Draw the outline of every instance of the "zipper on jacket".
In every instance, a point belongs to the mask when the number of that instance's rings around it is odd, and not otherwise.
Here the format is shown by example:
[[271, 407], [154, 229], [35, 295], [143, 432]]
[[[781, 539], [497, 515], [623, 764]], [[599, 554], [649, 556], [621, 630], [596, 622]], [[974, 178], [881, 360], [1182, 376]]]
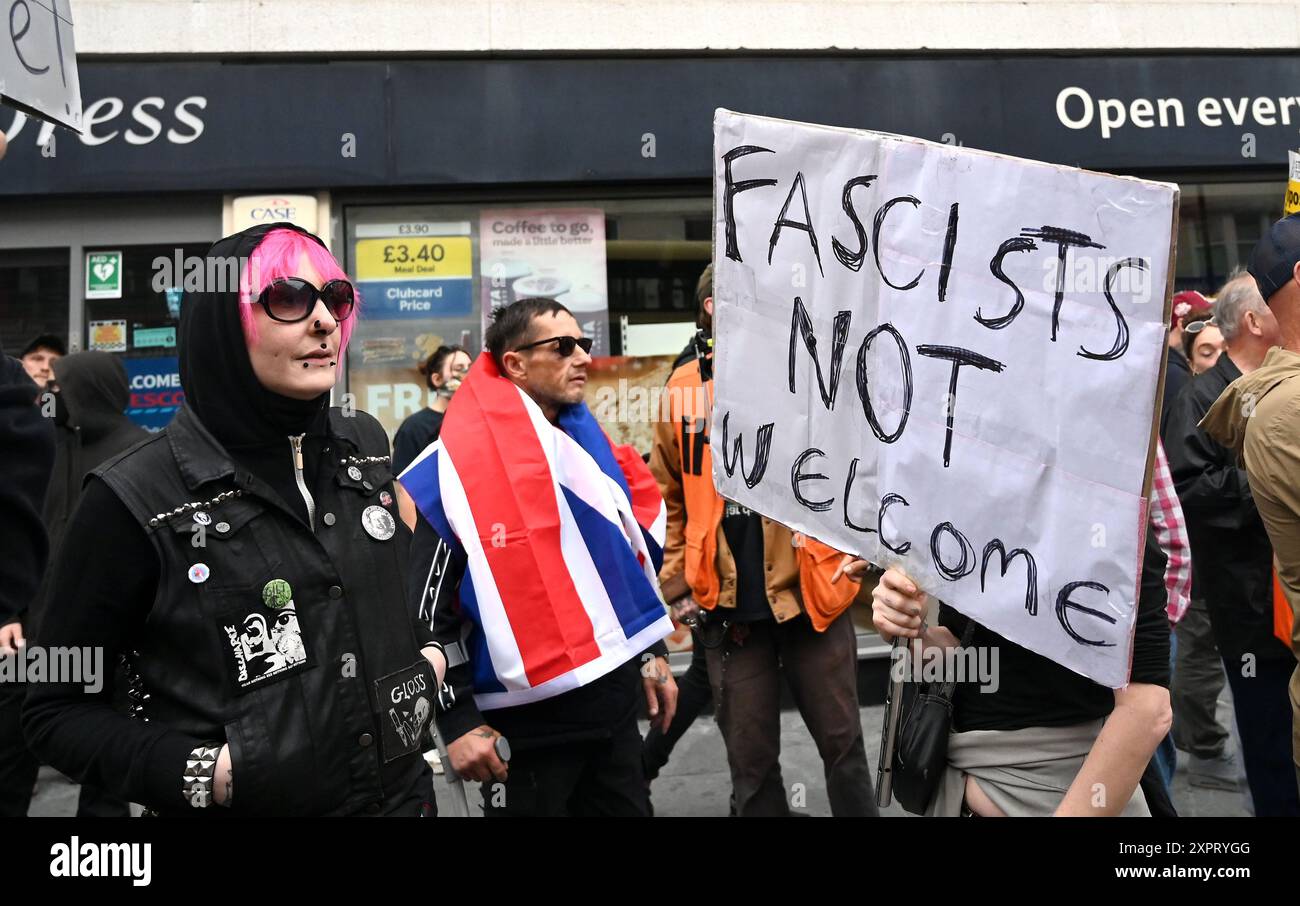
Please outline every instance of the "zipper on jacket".
[[309, 525], [314, 534], [314, 517], [315, 509], [314, 500], [311, 495], [304, 479], [304, 464], [302, 446], [305, 435], [289, 436], [292, 452], [296, 483], [306, 505], [309, 519]]

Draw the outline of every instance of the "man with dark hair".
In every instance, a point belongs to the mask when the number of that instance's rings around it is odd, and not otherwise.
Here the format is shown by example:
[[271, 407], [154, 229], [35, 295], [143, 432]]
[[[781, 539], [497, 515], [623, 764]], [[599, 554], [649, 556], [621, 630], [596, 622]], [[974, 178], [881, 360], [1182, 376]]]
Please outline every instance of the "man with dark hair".
[[705, 610], [697, 644], [706, 636], [705, 667], [731, 770], [734, 813], [740, 816], [781, 816], [791, 813], [780, 767], [780, 680], [784, 676], [822, 757], [828, 797], [834, 816], [873, 816], [877, 813], [859, 718], [855, 629], [848, 610], [860, 587], [840, 575], [840, 553], [719, 495], [712, 480], [709, 419], [712, 394], [712, 269], [701, 276], [700, 322], [709, 326], [697, 336], [697, 359], [684, 361], [671, 375], [656, 425], [650, 464], [668, 509], [668, 538], [661, 578], [665, 598], [681, 616]]
[[613, 445], [583, 403], [591, 343], [566, 307], [550, 299], [524, 299], [498, 311], [484, 338], [488, 354], [479, 356], [448, 409], [440, 437], [399, 478], [419, 510], [413, 543], [412, 603], [446, 653], [450, 694], [442, 697], [438, 722], [452, 768], [463, 778], [482, 782], [485, 815], [644, 816], [650, 814], [636, 716], [642, 694], [653, 725], [671, 724], [677, 695], [662, 640], [672, 629], [658, 590], [656, 571], [662, 558], [664, 507], [653, 478], [635, 449]]
[[[1292, 652], [1300, 657], [1300, 620], [1294, 616], [1300, 605], [1300, 215], [1294, 214], [1275, 222], [1253, 249], [1247, 268], [1278, 327], [1279, 345], [1269, 350], [1258, 368], [1232, 382], [1200, 422], [1208, 435], [1234, 452], [1244, 462], [1252, 498], [1271, 541], [1279, 583], [1292, 612]], [[1295, 671], [1288, 683], [1292, 712], [1292, 753], [1298, 782], [1300, 778], [1300, 670]]]
[[[548, 316], [553, 319], [562, 315], [572, 316], [566, 307], [551, 298], [524, 298], [507, 307], [497, 309], [494, 313], [492, 322], [485, 332], [484, 346], [489, 351], [504, 374], [505, 354], [536, 331], [535, 320]], [[590, 361], [584, 349], [584, 357]], [[585, 372], [585, 362], [582, 366]]]
[[[653, 726], [644, 739], [643, 760], [648, 781], [654, 781], [669, 759], [675, 746], [701, 712], [713, 700], [702, 636], [696, 630], [700, 619], [699, 608], [695, 601], [688, 595], [670, 603], [674, 618], [692, 628], [692, 659], [688, 669], [678, 682], [680, 692], [676, 716], [670, 728], [662, 729]], [[704, 362], [707, 369], [712, 344], [713, 282], [713, 268], [710, 262], [698, 278], [695, 292], [698, 330], [673, 365], [673, 372], [696, 359]]]
[[1192, 545], [1197, 585], [1232, 692], [1246, 776], [1257, 816], [1300, 816], [1300, 800], [1290, 766], [1287, 684], [1294, 662], [1289, 648], [1273, 636], [1273, 552], [1250, 491], [1246, 472], [1238, 465], [1236, 455], [1197, 426], [1219, 395], [1238, 377], [1255, 372], [1278, 340], [1278, 324], [1246, 272], [1229, 279], [1216, 298], [1214, 319], [1227, 345], [1213, 366], [1190, 383], [1173, 406], [1168, 427], [1170, 465]]

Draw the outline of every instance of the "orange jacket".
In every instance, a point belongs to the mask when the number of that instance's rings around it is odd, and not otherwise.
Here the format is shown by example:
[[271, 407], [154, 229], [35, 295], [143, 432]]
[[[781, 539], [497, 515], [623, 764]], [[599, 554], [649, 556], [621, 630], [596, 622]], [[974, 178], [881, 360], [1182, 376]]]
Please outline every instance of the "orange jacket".
[[[665, 599], [671, 602], [689, 593], [705, 609], [736, 607], [736, 565], [722, 529], [724, 500], [714, 489], [708, 419], [712, 401], [712, 385], [704, 386], [694, 359], [673, 371], [662, 396], [649, 465], [667, 505], [667, 536], [660, 578]], [[821, 632], [850, 605], [861, 588], [857, 583], [843, 578], [832, 586], [830, 579], [843, 556], [838, 551], [809, 537], [794, 535], [788, 527], [763, 517], [765, 590], [775, 618], [782, 623], [806, 611], [814, 627]]]

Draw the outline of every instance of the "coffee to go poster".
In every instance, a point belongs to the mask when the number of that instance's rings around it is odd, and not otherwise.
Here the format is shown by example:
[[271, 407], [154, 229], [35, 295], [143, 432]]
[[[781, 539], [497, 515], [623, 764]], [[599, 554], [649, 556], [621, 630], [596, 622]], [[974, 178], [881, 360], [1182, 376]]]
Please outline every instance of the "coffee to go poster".
[[609, 355], [608, 305], [605, 248], [605, 215], [599, 208], [568, 208], [564, 209], [497, 209], [480, 212], [480, 278], [484, 330], [490, 322], [492, 311], [524, 298], [539, 297], [555, 299], [572, 312], [586, 335], [593, 339], [593, 356]]

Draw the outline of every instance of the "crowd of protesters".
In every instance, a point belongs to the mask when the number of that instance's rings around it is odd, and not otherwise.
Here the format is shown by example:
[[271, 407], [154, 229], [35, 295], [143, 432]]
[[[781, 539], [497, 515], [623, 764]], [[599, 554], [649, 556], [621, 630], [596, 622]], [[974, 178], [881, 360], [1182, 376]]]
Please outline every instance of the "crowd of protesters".
[[[485, 815], [651, 815], [652, 784], [684, 732], [710, 702], [725, 745], [734, 816], [782, 816], [792, 813], [780, 762], [782, 686], [787, 686], [821, 757], [832, 814], [877, 815], [876, 791], [860, 721], [854, 603], [868, 604], [881, 637], [915, 639], [921, 648], [997, 648], [1002, 676], [992, 692], [959, 682], [951, 691], [951, 733], [923, 813], [936, 816], [1177, 815], [1171, 782], [1181, 749], [1191, 784], [1242, 790], [1256, 816], [1300, 814], [1300, 633], [1293, 615], [1300, 600], [1300, 215], [1270, 228], [1243, 270], [1212, 292], [1175, 295], [1128, 686], [1113, 691], [996, 634], [963, 614], [961, 601], [932, 601], [905, 573], [848, 556], [721, 496], [712, 483], [709, 415], [714, 354], [712, 268], [697, 285], [698, 333], [674, 366], [649, 455], [610, 443], [583, 403], [591, 345], [566, 307], [550, 299], [524, 299], [496, 313], [481, 355], [444, 345], [422, 365], [432, 402], [400, 428], [392, 450], [374, 418], [329, 407], [329, 394], [359, 308], [351, 283], [317, 237], [292, 227], [258, 227], [217, 242], [208, 257], [245, 261], [238, 291], [187, 293], [178, 339], [185, 405], [167, 430], [149, 436], [127, 421], [124, 368], [107, 353], [67, 353], [58, 337], [40, 337], [4, 366], [0, 388], [0, 502], [6, 554], [0, 574], [0, 656], [17, 657], [26, 644], [102, 648], [116, 669], [95, 692], [76, 683], [0, 684], [0, 814], [25, 815], [40, 761], [82, 783], [80, 815], [125, 814], [130, 801], [155, 814], [429, 815], [435, 812], [426, 751], [435, 721], [450, 772], [481, 783]], [[666, 661], [669, 615], [692, 630], [692, 666], [675, 680]], [[1233, 706], [1227, 726], [1216, 708], [1226, 683]], [[642, 740], [637, 715], [652, 718]]]

